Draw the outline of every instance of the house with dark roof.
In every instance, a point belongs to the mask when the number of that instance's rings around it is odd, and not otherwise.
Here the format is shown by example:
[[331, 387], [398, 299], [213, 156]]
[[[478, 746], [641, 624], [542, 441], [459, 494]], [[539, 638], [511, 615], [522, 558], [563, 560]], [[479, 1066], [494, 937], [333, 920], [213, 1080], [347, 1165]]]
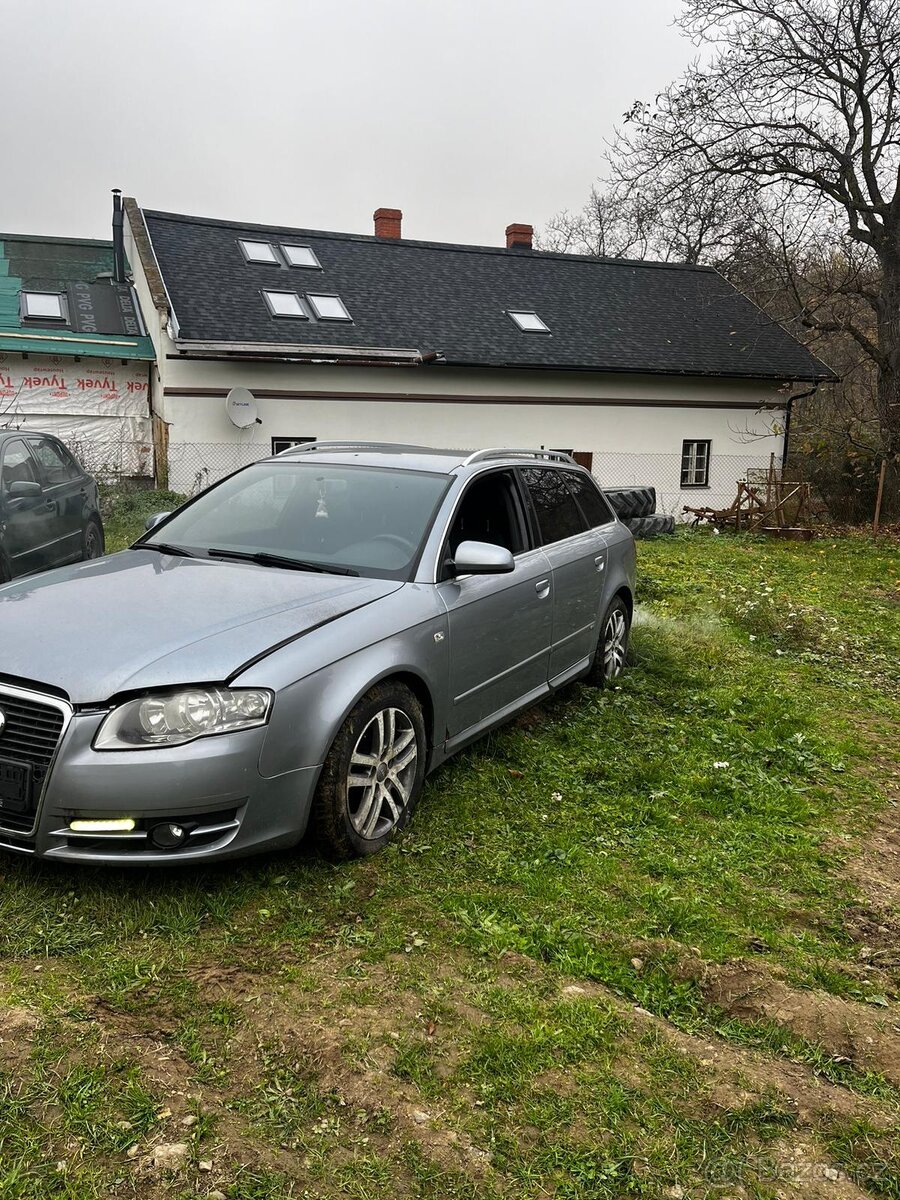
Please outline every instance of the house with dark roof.
[[[155, 419], [165, 428], [172, 487], [213, 479], [249, 459], [306, 439], [373, 439], [464, 448], [503, 445], [571, 450], [607, 484], [656, 483], [662, 505], [674, 512], [699, 489], [731, 495], [746, 467], [782, 457], [791, 395], [834, 376], [828, 368], [711, 268], [543, 252], [533, 248], [531, 226], [509, 225], [504, 246], [483, 247], [404, 239], [399, 210], [378, 209], [371, 236], [209, 219], [145, 209], [125, 199], [126, 246], [159, 364], [152, 400]], [[225, 400], [233, 387], [248, 388], [255, 398], [255, 422], [239, 429]]]
[[116, 263], [113, 241], [7, 234], [0, 234], [0, 429], [34, 428], [58, 434], [78, 452], [89, 469], [107, 469], [132, 475], [153, 474], [149, 397], [155, 349], [145, 330], [137, 298], [125, 275], [127, 263]]

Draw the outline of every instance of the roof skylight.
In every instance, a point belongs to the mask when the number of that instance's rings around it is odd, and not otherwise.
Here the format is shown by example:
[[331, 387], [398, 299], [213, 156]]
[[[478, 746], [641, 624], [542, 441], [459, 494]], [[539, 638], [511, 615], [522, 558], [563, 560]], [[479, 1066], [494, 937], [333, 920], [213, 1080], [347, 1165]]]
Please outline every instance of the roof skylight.
[[275, 265], [280, 265], [278, 257], [272, 245], [269, 242], [239, 239], [239, 245], [246, 261], [248, 262]]
[[267, 290], [262, 293], [270, 312], [273, 317], [284, 317], [304, 319], [309, 319], [307, 314], [297, 293], [285, 291], [271, 291]]
[[321, 269], [321, 265], [311, 247], [303, 245], [293, 245], [281, 244], [281, 248], [285, 256], [289, 266]]
[[548, 327], [535, 311], [515, 311], [511, 310], [507, 313], [520, 330], [526, 332], [534, 332], [549, 333], [550, 331]]
[[352, 319], [341, 298], [336, 295], [317, 294], [307, 293], [307, 297], [316, 316], [321, 320], [344, 321], [350, 322]]
[[65, 297], [62, 293], [22, 291], [21, 296], [21, 316], [26, 319], [32, 319], [47, 320], [57, 322], [67, 322], [68, 315]]

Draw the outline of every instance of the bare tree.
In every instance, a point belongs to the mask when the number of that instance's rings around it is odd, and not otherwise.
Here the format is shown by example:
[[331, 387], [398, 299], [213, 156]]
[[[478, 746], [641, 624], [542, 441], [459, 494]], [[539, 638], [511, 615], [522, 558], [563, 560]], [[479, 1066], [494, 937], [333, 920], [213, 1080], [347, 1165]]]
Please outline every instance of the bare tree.
[[[793, 233], [784, 248], [801, 233], [808, 244], [831, 247], [831, 261], [841, 277], [830, 292], [790, 280], [803, 326], [812, 331], [850, 336], [875, 367], [875, 400], [882, 453], [900, 463], [900, 103], [897, 92], [900, 69], [900, 9], [895, 0], [686, 0], [680, 26], [705, 50], [702, 59], [651, 104], [635, 103], [613, 154], [619, 184], [637, 192], [661, 171], [680, 167], [684, 189], [736, 179], [757, 191], [767, 214], [788, 214]], [[820, 255], [819, 284], [828, 279], [827, 259]]]

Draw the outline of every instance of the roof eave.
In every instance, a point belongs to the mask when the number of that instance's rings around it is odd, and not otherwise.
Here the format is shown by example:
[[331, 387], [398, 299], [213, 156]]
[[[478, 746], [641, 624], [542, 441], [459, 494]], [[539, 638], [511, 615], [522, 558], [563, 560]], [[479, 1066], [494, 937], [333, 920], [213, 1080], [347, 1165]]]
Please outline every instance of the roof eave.
[[188, 339], [176, 339], [175, 344], [180, 356], [194, 358], [222, 357], [313, 362], [318, 361], [351, 363], [376, 362], [418, 366], [427, 361], [434, 361], [434, 356], [413, 348], [367, 347], [351, 347], [332, 345], [207, 341]]

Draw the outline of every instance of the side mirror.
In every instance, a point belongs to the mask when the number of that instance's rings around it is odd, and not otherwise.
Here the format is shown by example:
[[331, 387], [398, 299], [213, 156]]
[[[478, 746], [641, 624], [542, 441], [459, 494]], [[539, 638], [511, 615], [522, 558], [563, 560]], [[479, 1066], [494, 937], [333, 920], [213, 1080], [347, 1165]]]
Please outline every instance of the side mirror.
[[12, 483], [7, 490], [7, 496], [11, 499], [25, 497], [33, 497], [40, 496], [43, 490], [41, 484], [35, 481], [17, 480]]
[[453, 559], [453, 564], [456, 575], [477, 575], [511, 573], [516, 568], [512, 553], [504, 547], [490, 543], [475, 541], [463, 541], [458, 547]]
[[162, 512], [154, 513], [146, 519], [144, 527], [146, 531], [150, 531], [172, 513], [169, 511], [164, 511]]

